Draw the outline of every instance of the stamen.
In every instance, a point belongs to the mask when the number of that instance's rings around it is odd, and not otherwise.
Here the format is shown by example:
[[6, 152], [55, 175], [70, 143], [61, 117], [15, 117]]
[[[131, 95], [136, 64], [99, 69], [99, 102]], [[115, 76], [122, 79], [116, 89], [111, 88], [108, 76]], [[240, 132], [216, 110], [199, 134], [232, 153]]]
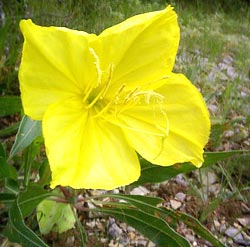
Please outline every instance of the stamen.
[[102, 71], [100, 65], [99, 57], [98, 56], [95, 52], [93, 48], [89, 48], [90, 53], [93, 55], [95, 62], [94, 62], [97, 74], [97, 83], [93, 85], [94, 84], [89, 83], [89, 87], [87, 88], [85, 94], [84, 92], [84, 97], [82, 101], [85, 102], [89, 97], [94, 88], [96, 88], [100, 85], [102, 76]]
[[87, 108], [87, 109], [92, 107], [98, 100], [103, 98], [107, 92], [110, 86], [111, 81], [113, 73], [113, 64], [110, 64], [109, 69], [109, 74], [108, 79], [105, 83], [104, 81], [104, 86], [101, 90], [97, 95], [86, 108]]
[[102, 95], [101, 94], [100, 99], [104, 99], [103, 98], [106, 94], [109, 88], [113, 74], [114, 66], [115, 65], [111, 64], [109, 66], [109, 74], [107, 82], [105, 82], [106, 86], [104, 88]]
[[126, 87], [126, 84], [122, 84], [122, 85], [118, 90], [116, 93], [115, 98], [115, 104], [118, 104], [119, 98], [120, 100], [119, 96]]
[[137, 92], [139, 93], [141, 92], [138, 92], [139, 88], [140, 87], [136, 87], [134, 90], [130, 91], [126, 97], [125, 98], [123, 103], [126, 104], [130, 99], [131, 101], [131, 97], [132, 99]]
[[94, 64], [95, 64], [96, 69], [98, 77], [97, 79], [97, 83], [96, 87], [101, 84], [102, 74], [101, 66], [100, 65], [100, 61], [98, 56], [94, 50], [93, 48], [89, 48], [90, 53], [92, 54], [95, 60]]

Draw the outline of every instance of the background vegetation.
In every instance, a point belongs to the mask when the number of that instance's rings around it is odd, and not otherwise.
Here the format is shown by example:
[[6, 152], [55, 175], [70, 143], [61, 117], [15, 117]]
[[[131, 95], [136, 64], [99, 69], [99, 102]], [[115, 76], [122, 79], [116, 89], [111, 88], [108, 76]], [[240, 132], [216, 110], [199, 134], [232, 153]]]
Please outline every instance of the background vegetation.
[[[174, 7], [179, 17], [179, 22], [181, 29], [181, 40], [174, 71], [186, 74], [189, 78], [201, 91], [207, 103], [213, 124], [210, 141], [206, 148], [210, 151], [250, 150], [250, 30], [250, 1], [230, 0], [226, 1], [192, 0], [187, 1], [143, 0], [78, 0], [0, 0], [0, 113], [0, 137], [4, 148], [9, 152], [19, 125], [21, 106], [19, 97], [16, 98], [16, 106], [7, 114], [3, 113], [8, 104], [8, 96], [19, 96], [19, 87], [17, 75], [21, 56], [21, 51], [23, 39], [18, 26], [20, 20], [24, 18], [30, 18], [39, 25], [49, 25], [62, 26], [94, 33], [99, 33], [106, 28], [136, 14], [161, 9], [170, 4]], [[220, 192], [217, 198], [212, 197], [205, 199], [205, 191], [201, 194], [197, 192], [196, 184], [203, 183], [198, 179], [194, 182], [190, 173], [186, 178], [194, 194], [203, 201], [204, 213], [198, 216], [203, 219], [221, 203], [233, 198], [249, 204], [250, 198], [250, 160], [249, 155], [242, 155], [220, 163], [204, 170], [204, 174], [215, 173], [220, 179]], [[13, 164], [17, 167], [21, 167], [23, 156], [15, 156]], [[207, 188], [203, 185], [203, 190]]]

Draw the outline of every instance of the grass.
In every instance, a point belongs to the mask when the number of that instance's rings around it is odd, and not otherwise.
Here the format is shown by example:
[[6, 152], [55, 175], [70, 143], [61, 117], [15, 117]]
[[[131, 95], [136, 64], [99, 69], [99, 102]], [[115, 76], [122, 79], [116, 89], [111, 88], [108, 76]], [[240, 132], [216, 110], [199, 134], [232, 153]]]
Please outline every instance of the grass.
[[[123, 1], [119, 0], [80, 1], [72, 0], [23, 0], [19, 1], [13, 0], [3, 0], [0, 9], [0, 14], [4, 13], [5, 17], [0, 19], [0, 95], [19, 95], [17, 72], [20, 61], [21, 49], [23, 40], [18, 27], [19, 20], [23, 18], [31, 18], [36, 24], [62, 26], [94, 33], [99, 33], [106, 28], [138, 13], [162, 9], [169, 3], [173, 6], [178, 14], [181, 31], [181, 40], [174, 71], [186, 74], [193, 83], [200, 88], [210, 110], [213, 126], [210, 143], [207, 148], [211, 150], [250, 149], [250, 56], [250, 44], [249, 40], [250, 34], [250, 4], [246, 1], [234, 0], [216, 1], [195, 1], [132, 0]], [[249, 191], [249, 156], [232, 159], [216, 168], [216, 173], [220, 174], [224, 190], [231, 186], [237, 193], [250, 196]], [[212, 205], [214, 201], [210, 200]]]

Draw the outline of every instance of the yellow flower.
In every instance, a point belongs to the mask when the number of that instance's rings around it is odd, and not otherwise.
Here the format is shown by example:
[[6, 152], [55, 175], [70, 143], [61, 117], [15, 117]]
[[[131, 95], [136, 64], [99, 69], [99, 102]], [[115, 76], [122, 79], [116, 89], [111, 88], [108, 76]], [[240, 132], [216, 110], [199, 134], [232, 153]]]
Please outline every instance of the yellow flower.
[[129, 184], [138, 179], [140, 175], [140, 166], [137, 153], [152, 163], [164, 166], [172, 165], [178, 162], [191, 162], [198, 167], [203, 163], [203, 148], [208, 140], [210, 124], [207, 108], [199, 92], [184, 75], [172, 73], [179, 40], [179, 30], [176, 14], [169, 5], [165, 10], [137, 15], [103, 31], [100, 35], [90, 34], [83, 32], [60, 27], [43, 27], [33, 24], [31, 20], [21, 20], [20, 27], [25, 39], [24, 43], [19, 75], [21, 94], [25, 114], [36, 120], [42, 120], [43, 132], [47, 154], [52, 172], [51, 188], [59, 185], [77, 188], [110, 189], [120, 186]]

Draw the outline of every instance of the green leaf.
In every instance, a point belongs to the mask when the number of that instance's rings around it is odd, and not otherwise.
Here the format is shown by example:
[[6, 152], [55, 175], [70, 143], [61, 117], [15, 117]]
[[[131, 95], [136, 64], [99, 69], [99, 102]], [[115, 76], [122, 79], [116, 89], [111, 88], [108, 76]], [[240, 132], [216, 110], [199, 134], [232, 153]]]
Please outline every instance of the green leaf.
[[35, 164], [34, 159], [35, 161], [35, 157], [40, 151], [40, 149], [43, 142], [43, 138], [42, 136], [38, 136], [24, 151], [23, 155], [24, 157], [24, 185], [26, 188], [29, 184], [30, 180], [30, 175], [32, 166]]
[[9, 204], [13, 203], [16, 198], [16, 195], [12, 193], [0, 193], [0, 202], [5, 204]]
[[165, 208], [159, 208], [159, 213], [163, 213], [163, 217], [169, 217], [173, 219], [182, 221], [183, 222], [189, 227], [197, 234], [201, 237], [209, 242], [215, 247], [226, 247], [225, 245], [221, 243], [218, 239], [216, 239], [212, 233], [207, 229], [195, 218], [190, 215], [187, 214], [180, 211], [175, 211], [171, 209]]
[[42, 186], [48, 185], [50, 183], [51, 179], [51, 172], [49, 164], [47, 158], [46, 161], [45, 159], [39, 169], [39, 178], [40, 176], [39, 184]]
[[10, 159], [16, 154], [32, 143], [35, 138], [41, 135], [42, 135], [41, 126], [41, 121], [37, 121], [31, 120], [28, 116], [24, 116], [22, 119], [15, 141], [11, 149], [9, 159]]
[[105, 195], [101, 195], [101, 197], [109, 197], [118, 199], [123, 200], [138, 208], [144, 212], [150, 213], [153, 214], [155, 213], [155, 207], [164, 201], [163, 199], [156, 197], [145, 196], [137, 195], [133, 195], [115, 194], [103, 194]]
[[22, 108], [21, 100], [19, 96], [1, 96], [0, 99], [0, 117], [1, 117], [14, 114], [20, 112]]
[[18, 204], [18, 200], [15, 200], [9, 212], [9, 219], [7, 227], [4, 230], [4, 234], [9, 240], [9, 241], [18, 243], [26, 247], [50, 247], [42, 241], [33, 231], [26, 226], [23, 220], [23, 216], [22, 216], [20, 208]]
[[0, 138], [1, 138], [13, 135], [18, 130], [20, 123], [21, 122], [16, 122], [18, 123], [15, 123], [5, 128], [0, 130]]
[[[162, 217], [158, 217], [158, 205], [164, 201], [160, 198], [154, 197], [148, 197], [137, 195], [108, 194], [97, 196], [100, 197], [110, 197], [122, 200], [127, 202], [127, 208], [123, 208], [126, 203], [117, 203], [115, 208], [98, 208], [97, 210], [108, 213], [112, 215], [118, 219], [123, 221], [135, 228], [152, 241], [158, 246], [163, 246], [165, 247], [167, 242], [169, 245], [167, 246], [181, 247], [190, 246], [187, 240], [186, 240], [172, 229]], [[133, 206], [133, 208], [130, 207]]]
[[19, 206], [23, 216], [24, 217], [28, 216], [37, 206], [38, 204], [46, 198], [53, 195], [53, 193], [44, 189], [38, 185], [36, 184], [32, 184], [32, 185], [27, 186], [25, 191], [20, 193], [19, 196]]
[[59, 203], [55, 201], [45, 199], [38, 205], [37, 210], [37, 218], [39, 226], [40, 232], [43, 234], [47, 234], [52, 230], [56, 232], [61, 233], [73, 228], [75, 223], [75, 217], [70, 205], [68, 204], [63, 203]]
[[205, 205], [207, 206], [203, 208], [201, 215], [199, 218], [199, 219], [201, 222], [205, 222], [211, 213], [214, 212], [214, 211], [219, 205], [222, 201], [222, 199], [220, 198], [212, 198], [214, 199], [210, 199], [210, 201], [208, 205]]
[[10, 178], [14, 180], [17, 180], [17, 175], [16, 170], [13, 166], [9, 165], [4, 157], [0, 157], [0, 179]]
[[[185, 213], [179, 211], [175, 211], [171, 209], [156, 206], [163, 200], [159, 198], [140, 196], [129, 195], [111, 194], [105, 195], [113, 198], [117, 198], [127, 202], [131, 205], [135, 206], [138, 209], [136, 213], [141, 212], [150, 214], [152, 216], [156, 216], [162, 219], [170, 219], [169, 222], [174, 222], [178, 220], [183, 222], [189, 227], [197, 234], [204, 239], [211, 243], [216, 247], [225, 247], [220, 241], [215, 238], [211, 232], [207, 229], [195, 218]], [[115, 206], [122, 212], [124, 211], [124, 204], [120, 203]], [[144, 234], [140, 229], [135, 227], [136, 226], [131, 225], [139, 231]], [[145, 235], [151, 240], [150, 236]], [[124, 221], [129, 224], [131, 222]], [[132, 209], [129, 206], [128, 209]], [[121, 218], [116, 217], [120, 220]], [[114, 217], [116, 215], [112, 214]], [[100, 197], [104, 197], [104, 195]], [[125, 207], [125, 211], [127, 210]], [[171, 230], [173, 229], [169, 227]]]
[[77, 224], [77, 226], [79, 230], [81, 242], [81, 247], [85, 247], [85, 246], [87, 239], [87, 234], [80, 220], [79, 219], [77, 214], [75, 210], [72, 209], [72, 211], [74, 214], [75, 220]]
[[19, 185], [17, 181], [10, 178], [5, 178], [5, 187], [6, 191], [12, 193], [16, 195], [19, 193]]
[[[226, 247], [218, 240], [195, 218], [189, 215], [179, 211], [175, 211], [171, 209], [161, 207], [157, 207], [157, 204], [163, 200], [159, 198], [148, 197], [142, 196], [127, 195], [115, 194], [106, 194], [108, 195], [97, 196], [102, 197], [109, 196], [107, 197], [117, 198], [127, 202], [128, 203], [127, 208], [123, 209], [125, 203], [116, 204], [116, 208], [120, 214], [128, 209], [130, 209], [129, 204], [136, 207], [134, 209], [137, 213], [140, 212], [147, 213], [158, 218], [163, 219], [167, 219], [171, 222], [175, 222], [177, 220], [184, 222], [187, 226], [194, 230], [195, 233], [199, 235], [204, 239], [208, 241], [214, 245], [212, 246], [219, 247]], [[139, 226], [137, 229], [135, 225], [131, 225], [139, 231], [144, 234], [141, 230]], [[152, 240], [150, 235], [144, 235]], [[123, 220], [121, 215], [118, 219]], [[102, 209], [98, 209], [96, 210], [102, 211]], [[131, 222], [124, 221], [130, 224]], [[115, 214], [111, 214], [115, 217]], [[168, 227], [173, 231], [172, 228]], [[174, 245], [168, 245], [171, 246], [176, 246]], [[166, 246], [165, 244], [161, 246]], [[123, 217], [127, 217], [126, 215]], [[111, 206], [114, 207], [114, 205]], [[113, 210], [113, 208], [110, 209]], [[176, 234], [178, 233], [173, 233]]]
[[[198, 168], [189, 163], [178, 164], [171, 166], [165, 167], [151, 164], [151, 163], [143, 159], [141, 159], [141, 175], [138, 181], [135, 182], [131, 185], [136, 186], [147, 183], [157, 183], [165, 181], [170, 179], [176, 176], [181, 173], [186, 173], [197, 169]], [[222, 152], [206, 152], [204, 155], [204, 161], [202, 168], [209, 166], [219, 161], [226, 159], [235, 155], [250, 153], [249, 151], [235, 150], [236, 151]]]
[[204, 155], [204, 163], [202, 167], [206, 167], [210, 165], [214, 164], [218, 162], [229, 158], [235, 155], [246, 154], [250, 154], [250, 151], [248, 150], [232, 150], [234, 151], [220, 152], [206, 152]]
[[150, 239], [153, 242], [159, 247], [189, 247], [191, 246], [188, 241], [181, 236], [177, 233], [168, 225], [166, 221], [156, 216], [142, 211], [137, 209], [131, 209], [109, 208], [104, 208], [104, 207], [97, 210], [110, 215], [120, 220], [135, 228], [146, 237]]
[[6, 153], [4, 148], [1, 142], [0, 144], [0, 157], [5, 158], [6, 158]]

